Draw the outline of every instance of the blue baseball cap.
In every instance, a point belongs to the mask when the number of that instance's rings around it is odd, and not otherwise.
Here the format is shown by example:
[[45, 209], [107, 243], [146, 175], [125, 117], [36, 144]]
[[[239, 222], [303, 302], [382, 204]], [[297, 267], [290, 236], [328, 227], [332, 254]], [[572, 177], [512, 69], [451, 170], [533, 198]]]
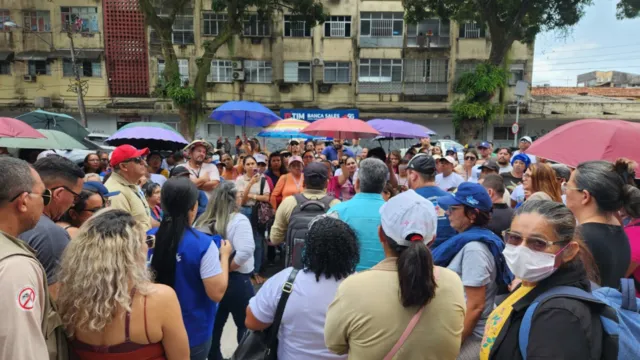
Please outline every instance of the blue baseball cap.
[[465, 205], [483, 211], [490, 211], [492, 208], [492, 201], [486, 189], [481, 185], [476, 183], [464, 182], [457, 189], [456, 193], [440, 197], [437, 200], [439, 206], [446, 210], [451, 206], [458, 205]]
[[95, 181], [84, 182], [83, 189], [85, 190], [89, 190], [97, 193], [101, 195], [102, 197], [107, 198], [121, 194], [120, 193], [120, 191], [109, 192], [109, 191], [101, 182]]
[[488, 149], [492, 146], [491, 145], [489, 142], [485, 141], [483, 142], [482, 142], [476, 147], [479, 148], [484, 148]]

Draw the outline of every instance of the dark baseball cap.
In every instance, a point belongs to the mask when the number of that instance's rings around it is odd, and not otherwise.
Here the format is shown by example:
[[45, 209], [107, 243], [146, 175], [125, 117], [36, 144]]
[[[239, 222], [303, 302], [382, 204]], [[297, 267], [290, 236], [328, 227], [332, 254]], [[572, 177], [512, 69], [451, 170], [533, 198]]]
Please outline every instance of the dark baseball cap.
[[491, 144], [489, 142], [485, 141], [478, 144], [477, 148], [483, 148], [487, 149], [491, 147]]
[[426, 174], [431, 174], [435, 172], [436, 168], [436, 164], [435, 159], [431, 156], [424, 153], [420, 153], [415, 156], [411, 159], [407, 165], [407, 170], [414, 170], [421, 173]]
[[182, 166], [177, 166], [173, 168], [170, 173], [170, 177], [185, 176], [190, 176], [190, 172], [189, 171], [186, 167]]
[[481, 170], [486, 169], [494, 171], [499, 172], [500, 168], [500, 167], [495, 159], [491, 158], [492, 159], [487, 160], [484, 164], [479, 167], [480, 169]]
[[305, 179], [308, 178], [317, 177], [325, 179], [327, 179], [328, 175], [328, 172], [327, 167], [324, 163], [320, 162], [312, 162], [310, 163], [304, 167], [304, 175]]
[[110, 192], [105, 185], [104, 186], [101, 182], [95, 181], [88, 181], [90, 182], [85, 182], [83, 185], [83, 190], [89, 190], [97, 193], [101, 195], [102, 197], [107, 198], [120, 194], [120, 191], [116, 191]]

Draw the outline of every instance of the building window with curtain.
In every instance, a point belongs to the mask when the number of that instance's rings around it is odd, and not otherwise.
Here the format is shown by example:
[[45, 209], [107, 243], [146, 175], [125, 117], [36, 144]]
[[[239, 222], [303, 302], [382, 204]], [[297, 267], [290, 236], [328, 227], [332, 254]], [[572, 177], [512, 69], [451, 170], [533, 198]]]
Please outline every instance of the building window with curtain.
[[417, 24], [407, 24], [407, 46], [410, 47], [430, 48], [435, 47], [446, 47], [450, 46], [450, 21], [435, 18], [433, 19], [426, 19]]
[[324, 62], [324, 78], [323, 82], [330, 84], [343, 84], [351, 82], [351, 62]]
[[79, 32], [88, 33], [99, 32], [98, 17], [98, 12], [96, 7], [61, 7], [61, 13], [62, 27], [65, 32], [70, 30], [75, 31], [79, 28]]
[[232, 60], [212, 60], [211, 65], [211, 70], [207, 80], [209, 82], [228, 83], [232, 82], [232, 73], [233, 75]]
[[324, 24], [324, 37], [334, 37], [343, 38], [351, 36], [351, 16], [329, 16]]
[[272, 65], [270, 61], [246, 60], [244, 63], [245, 73], [247, 74], [245, 79], [247, 83], [272, 83]]
[[51, 31], [50, 16], [49, 11], [25, 11], [23, 15], [24, 15], [24, 24], [23, 28], [25, 31], [36, 32], [47, 32]]
[[284, 64], [284, 83], [311, 83], [311, 62], [304, 62], [286, 61]]
[[220, 34], [224, 28], [227, 21], [227, 14], [220, 14], [214, 13], [206, 12], [202, 14], [203, 18], [202, 36], [216, 36]]
[[302, 21], [302, 17], [291, 15], [284, 15], [284, 37], [311, 37], [311, 28], [310, 24], [303, 20]]
[[245, 16], [243, 25], [244, 23], [243, 35], [247, 37], [265, 37], [270, 36], [270, 29], [269, 22], [268, 18], [263, 18], [256, 14], [254, 14]]
[[172, 43], [184, 45], [185, 44], [194, 44], [194, 38], [193, 15], [177, 15], [175, 19], [172, 29]]

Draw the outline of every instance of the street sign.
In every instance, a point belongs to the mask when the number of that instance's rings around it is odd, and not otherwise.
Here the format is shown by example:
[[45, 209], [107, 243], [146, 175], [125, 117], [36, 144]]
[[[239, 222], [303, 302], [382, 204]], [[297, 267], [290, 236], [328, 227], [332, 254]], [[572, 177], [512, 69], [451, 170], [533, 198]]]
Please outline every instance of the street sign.
[[518, 123], [514, 123], [511, 128], [511, 130], [514, 135], [518, 133], [519, 131], [519, 127]]

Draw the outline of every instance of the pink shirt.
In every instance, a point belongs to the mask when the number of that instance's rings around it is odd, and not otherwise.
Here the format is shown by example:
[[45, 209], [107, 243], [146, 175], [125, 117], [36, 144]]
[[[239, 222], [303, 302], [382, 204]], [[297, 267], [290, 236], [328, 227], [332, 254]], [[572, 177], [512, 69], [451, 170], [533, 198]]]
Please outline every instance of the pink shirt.
[[[627, 236], [628, 237], [631, 250], [631, 262], [636, 264], [640, 264], [640, 219], [636, 219], [629, 223], [624, 229]], [[634, 272], [633, 275], [636, 281], [640, 282], [640, 266], [638, 266]], [[640, 297], [640, 289], [636, 289], [636, 293], [637, 297]]]

